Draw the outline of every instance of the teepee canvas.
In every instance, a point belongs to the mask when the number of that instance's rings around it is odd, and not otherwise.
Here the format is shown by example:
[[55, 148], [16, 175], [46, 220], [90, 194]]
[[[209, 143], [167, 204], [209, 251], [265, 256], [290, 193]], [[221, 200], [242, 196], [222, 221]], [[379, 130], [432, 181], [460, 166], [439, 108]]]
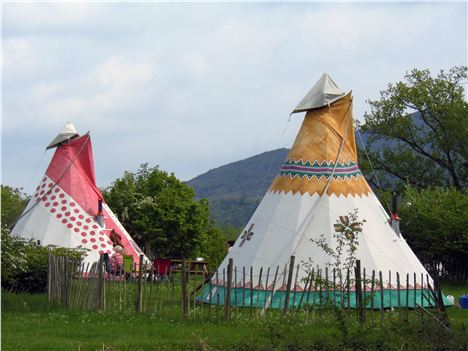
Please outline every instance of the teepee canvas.
[[96, 185], [90, 133], [79, 136], [72, 124], [68, 123], [59, 135], [51, 142], [47, 148], [57, 148], [53, 157], [42, 179], [29, 203], [12, 230], [12, 234], [37, 241], [42, 245], [54, 245], [67, 248], [84, 247], [88, 253], [85, 261], [93, 262], [98, 260], [100, 254], [106, 253], [110, 254], [114, 252], [113, 247], [118, 244], [124, 247], [126, 254], [133, 256], [134, 262], [138, 262], [139, 256], [142, 252], [105, 202], [99, 189]]
[[251, 299], [258, 305], [268, 304], [279, 307], [284, 296], [286, 272], [291, 256], [295, 256], [295, 261], [300, 267], [293, 283], [294, 291], [304, 291], [306, 278], [310, 270], [305, 268], [307, 262], [312, 262], [312, 266], [324, 269], [331, 260], [330, 255], [316, 243], [322, 238], [328, 248], [336, 248], [339, 235], [349, 235], [350, 215], [357, 212], [360, 220], [366, 220], [363, 224], [352, 229], [359, 235], [356, 257], [367, 270], [369, 279], [372, 270], [383, 272], [385, 278], [391, 270], [394, 280], [397, 272], [404, 281], [408, 273], [411, 278], [409, 285], [413, 287], [413, 275], [417, 275], [417, 286], [421, 289], [421, 276], [427, 281], [427, 272], [400, 234], [394, 231], [388, 215], [366, 181], [358, 166], [352, 111], [352, 95], [341, 91], [329, 76], [324, 75], [292, 112], [306, 111], [305, 118], [287, 158], [266, 194], [227, 256], [218, 269], [218, 278], [213, 277], [210, 289], [204, 289], [203, 301], [216, 301], [212, 298], [216, 293], [224, 296], [225, 282], [221, 278], [226, 272], [229, 259], [233, 259], [238, 275], [245, 270], [246, 276], [231, 285], [237, 287], [233, 292], [232, 303], [248, 305]]

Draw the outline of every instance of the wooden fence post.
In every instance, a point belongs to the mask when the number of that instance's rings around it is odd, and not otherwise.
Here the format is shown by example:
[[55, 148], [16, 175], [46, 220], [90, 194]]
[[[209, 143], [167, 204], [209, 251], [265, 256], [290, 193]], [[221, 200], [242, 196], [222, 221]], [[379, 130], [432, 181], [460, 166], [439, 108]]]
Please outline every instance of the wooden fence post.
[[48, 255], [48, 262], [47, 281], [47, 288], [48, 298], [48, 302], [51, 302], [51, 296], [52, 276], [52, 256], [50, 252]]
[[103, 255], [100, 255], [100, 258], [98, 264], [98, 280], [97, 284], [98, 288], [97, 295], [97, 306], [98, 310], [104, 310], [105, 302], [105, 297], [104, 274], [103, 259]]
[[380, 309], [381, 321], [381, 325], [383, 325], [384, 319], [384, 295], [385, 291], [384, 288], [382, 271], [379, 271], [380, 290]]
[[355, 275], [356, 282], [355, 283], [356, 303], [356, 307], [358, 311], [358, 319], [360, 323], [364, 322], [364, 318], [362, 302], [361, 280], [361, 264], [360, 260], [356, 260]]
[[227, 283], [225, 295], [225, 303], [224, 307], [225, 311], [225, 319], [226, 321], [230, 321], [231, 313], [230, 314], [231, 304], [232, 280], [233, 270], [233, 258], [229, 258], [227, 269]]
[[182, 259], [181, 283], [182, 297], [183, 317], [184, 319], [188, 319], [188, 305], [187, 284], [187, 277], [186, 266], [187, 264], [186, 259]]
[[138, 313], [142, 312], [142, 294], [143, 272], [144, 274], [143, 265], [143, 254], [140, 254], [139, 261], [139, 269], [138, 282], [136, 296], [136, 312]]
[[69, 306], [71, 290], [71, 269], [70, 261], [69, 257], [65, 256], [64, 257], [64, 305], [67, 309]]
[[288, 278], [287, 282], [285, 299], [283, 312], [285, 316], [286, 315], [288, 314], [289, 301], [290, 297], [289, 295], [290, 293], [293, 275], [295, 259], [295, 256], [291, 256], [290, 259], [289, 269], [288, 274]]

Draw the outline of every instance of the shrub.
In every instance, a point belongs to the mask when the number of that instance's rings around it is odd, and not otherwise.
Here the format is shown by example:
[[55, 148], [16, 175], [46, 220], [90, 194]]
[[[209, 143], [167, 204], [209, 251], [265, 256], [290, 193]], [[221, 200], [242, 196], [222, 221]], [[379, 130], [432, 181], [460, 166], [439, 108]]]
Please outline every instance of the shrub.
[[81, 260], [85, 253], [83, 249], [69, 249], [51, 246], [44, 247], [37, 245], [33, 240], [26, 240], [15, 236], [11, 236], [7, 229], [1, 228], [1, 245], [2, 249], [1, 262], [2, 269], [1, 272], [1, 284], [2, 288], [17, 292], [42, 292], [46, 290], [47, 282], [48, 254], [50, 253], [56, 256], [68, 256]]

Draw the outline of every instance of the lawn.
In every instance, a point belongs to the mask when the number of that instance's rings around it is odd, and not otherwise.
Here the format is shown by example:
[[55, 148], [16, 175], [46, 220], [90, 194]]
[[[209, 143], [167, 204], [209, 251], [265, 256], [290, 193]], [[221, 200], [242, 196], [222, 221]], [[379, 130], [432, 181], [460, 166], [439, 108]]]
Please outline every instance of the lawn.
[[[467, 342], [465, 329], [468, 324], [468, 311], [449, 307], [448, 311], [454, 332], [448, 332], [437, 323], [426, 319], [422, 322], [414, 315], [408, 323], [403, 323], [397, 318], [388, 317], [384, 326], [367, 324], [362, 326], [355, 322], [355, 315], [348, 315], [341, 319], [332, 313], [329, 317], [313, 323], [305, 323], [299, 314], [287, 319], [272, 315], [267, 320], [242, 320], [229, 324], [224, 322], [204, 323], [198, 320], [192, 321], [184, 321], [179, 314], [169, 317], [160, 318], [157, 313], [136, 314], [131, 312], [122, 313], [116, 312], [107, 313], [76, 311], [71, 311], [55, 305], [49, 305], [45, 294], [33, 295], [2, 292], [2, 350], [194, 350], [314, 350], [357, 349], [410, 350], [453, 349], [466, 350]], [[463, 293], [468, 293], [468, 286], [445, 285], [444, 292], [457, 297]]]

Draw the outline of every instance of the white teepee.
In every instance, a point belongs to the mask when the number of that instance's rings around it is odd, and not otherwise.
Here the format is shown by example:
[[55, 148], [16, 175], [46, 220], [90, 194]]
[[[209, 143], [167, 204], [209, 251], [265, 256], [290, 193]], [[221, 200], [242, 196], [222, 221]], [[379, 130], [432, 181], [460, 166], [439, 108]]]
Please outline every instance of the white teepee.
[[[422, 274], [426, 280], [427, 272], [400, 234], [393, 230], [388, 215], [367, 183], [358, 166], [352, 111], [352, 95], [343, 93], [328, 75], [324, 74], [293, 112], [307, 111], [303, 123], [287, 158], [266, 194], [234, 245], [218, 269], [218, 279], [212, 278], [213, 289], [204, 293], [204, 301], [225, 288], [220, 276], [226, 271], [229, 259], [233, 259], [233, 264], [239, 270], [247, 269], [246, 283], [238, 284], [236, 292], [253, 287], [259, 292], [253, 299], [267, 300], [274, 305], [283, 291], [286, 271], [291, 256], [295, 256], [295, 262], [301, 266], [295, 279], [295, 290], [303, 290], [308, 270], [304, 268], [304, 263], [312, 259], [314, 267], [325, 268], [332, 258], [317, 243], [322, 234], [328, 248], [337, 248], [336, 236], [349, 234], [350, 216], [357, 208], [359, 220], [366, 220], [362, 227], [357, 226], [353, 229], [357, 234], [359, 243], [356, 255], [369, 274], [374, 270], [383, 272], [386, 281], [390, 270], [393, 275], [393, 284], [397, 272], [404, 279], [408, 273], [411, 277], [410, 286], [413, 286], [413, 274], [416, 273], [420, 288]], [[274, 277], [276, 266], [280, 266], [278, 276]], [[270, 274], [268, 284], [265, 278], [269, 270]], [[252, 281], [249, 273], [252, 266]], [[235, 301], [242, 301], [238, 295]]]

